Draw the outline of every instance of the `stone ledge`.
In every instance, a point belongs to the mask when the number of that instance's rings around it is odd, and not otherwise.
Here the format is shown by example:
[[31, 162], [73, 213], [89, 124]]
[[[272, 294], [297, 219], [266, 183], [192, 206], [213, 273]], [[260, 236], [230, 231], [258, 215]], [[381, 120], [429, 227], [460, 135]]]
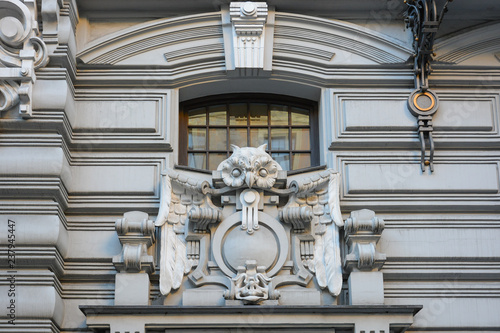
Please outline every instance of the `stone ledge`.
[[247, 327], [255, 331], [274, 330], [287, 331], [329, 329], [338, 332], [351, 332], [355, 333], [372, 332], [380, 333], [385, 332], [402, 333], [413, 324], [413, 317], [423, 307], [419, 305], [394, 306], [386, 305], [376, 306], [233, 306], [229, 307], [213, 306], [80, 306], [80, 310], [87, 316], [87, 326], [97, 332], [109, 329], [112, 333], [134, 332], [138, 333], [155, 332], [172, 329], [203, 329], [209, 332], [217, 332], [224, 328]]
[[130, 306], [104, 306], [82, 305], [78, 308], [86, 315], [116, 315], [141, 314], [152, 315], [159, 314], [164, 315], [173, 314], [210, 314], [215, 316], [218, 314], [229, 314], [233, 313], [242, 314], [254, 314], [259, 311], [265, 314], [288, 314], [292, 316], [298, 314], [351, 314], [355, 315], [364, 314], [410, 314], [414, 315], [422, 309], [422, 305], [358, 305], [354, 306], [346, 305], [324, 306], [236, 306], [229, 307], [219, 306], [163, 306], [159, 305], [143, 306], [132, 305]]

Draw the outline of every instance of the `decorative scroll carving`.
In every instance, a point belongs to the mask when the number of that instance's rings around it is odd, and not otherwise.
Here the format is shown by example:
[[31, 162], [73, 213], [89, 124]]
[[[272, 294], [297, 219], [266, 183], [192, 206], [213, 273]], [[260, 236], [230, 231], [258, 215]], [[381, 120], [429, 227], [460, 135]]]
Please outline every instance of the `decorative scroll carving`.
[[19, 104], [19, 111], [23, 118], [30, 118], [32, 114], [32, 91], [33, 85], [36, 79], [35, 70], [46, 65], [48, 61], [46, 44], [36, 36], [39, 34], [36, 19], [37, 10], [35, 1], [27, 1], [23, 2], [16, 0], [0, 0], [0, 95], [0, 102], [0, 111], [7, 110]]
[[145, 270], [149, 273], [154, 271], [154, 261], [152, 256], [148, 254], [147, 249], [155, 242], [155, 227], [153, 221], [148, 219], [148, 214], [142, 212], [135, 211], [125, 213], [123, 218], [116, 221], [115, 228], [120, 241], [123, 246], [121, 254], [113, 257], [113, 263], [119, 272], [137, 272]]
[[376, 249], [376, 245], [379, 240], [384, 229], [384, 221], [380, 218], [376, 217], [374, 212], [370, 210], [364, 209], [365, 210], [353, 211], [350, 216], [345, 222], [345, 238], [349, 251], [345, 258], [344, 267], [350, 271], [354, 270], [369, 271], [375, 269], [380, 269], [383, 265], [386, 258], [385, 254], [379, 253]]
[[264, 26], [266, 22], [268, 13], [268, 8], [266, 2], [254, 2], [248, 1], [246, 2], [232, 2], [230, 5], [230, 15], [233, 26], [234, 59], [236, 68], [264, 68]]
[[216, 223], [220, 221], [221, 214], [219, 210], [210, 207], [206, 207], [194, 206], [189, 212], [188, 216], [191, 222], [196, 223], [195, 231], [205, 231], [210, 223]]
[[279, 212], [279, 217], [281, 221], [292, 224], [293, 228], [298, 231], [303, 231], [305, 227], [304, 224], [311, 222], [314, 216], [312, 210], [309, 206], [301, 206], [297, 207], [292, 207], [286, 208]]
[[[288, 179], [277, 162], [266, 151], [266, 145], [257, 148], [233, 146], [233, 154], [219, 165], [212, 175], [212, 184], [205, 178], [194, 178], [192, 173], [168, 170], [162, 177], [161, 202], [156, 224], [161, 230], [160, 292], [167, 295], [181, 286], [185, 273], [196, 288], [205, 285], [224, 286], [229, 289], [224, 297], [229, 304], [277, 304], [288, 300], [278, 300], [280, 287], [293, 285], [306, 289], [309, 282], [315, 275], [318, 287], [335, 296], [339, 295], [342, 287], [342, 263], [340, 257], [339, 229], [343, 224], [339, 203], [339, 175], [330, 169]], [[309, 290], [312, 294], [310, 302], [321, 305], [320, 290]], [[186, 296], [186, 304], [196, 305], [196, 297]], [[205, 292], [201, 290], [189, 290], [189, 295]]]

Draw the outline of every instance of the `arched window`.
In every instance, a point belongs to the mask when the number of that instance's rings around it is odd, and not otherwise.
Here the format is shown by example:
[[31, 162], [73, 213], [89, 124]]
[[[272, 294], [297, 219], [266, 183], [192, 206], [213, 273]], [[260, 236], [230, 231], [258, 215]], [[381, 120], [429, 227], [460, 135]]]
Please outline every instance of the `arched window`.
[[179, 159], [180, 164], [199, 169], [215, 170], [220, 162], [231, 155], [231, 143], [241, 147], [248, 146], [256, 147], [267, 143], [267, 150], [284, 170], [293, 170], [319, 165], [318, 142], [317, 107], [315, 102], [301, 99], [278, 95], [248, 94], [234, 94], [204, 98], [186, 102], [181, 105]]

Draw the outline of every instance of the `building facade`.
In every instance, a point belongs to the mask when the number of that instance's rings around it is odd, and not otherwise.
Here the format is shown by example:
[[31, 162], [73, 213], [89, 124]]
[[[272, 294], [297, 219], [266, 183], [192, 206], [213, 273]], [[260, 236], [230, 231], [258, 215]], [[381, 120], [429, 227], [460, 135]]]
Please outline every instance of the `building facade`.
[[1, 230], [0, 329], [5, 332], [237, 332], [241, 331], [312, 332], [471, 332], [500, 331], [500, 216], [499, 201], [500, 5], [491, 0], [469, 1], [276, 1], [258, 2], [194, 1], [0, 0], [0, 220]]

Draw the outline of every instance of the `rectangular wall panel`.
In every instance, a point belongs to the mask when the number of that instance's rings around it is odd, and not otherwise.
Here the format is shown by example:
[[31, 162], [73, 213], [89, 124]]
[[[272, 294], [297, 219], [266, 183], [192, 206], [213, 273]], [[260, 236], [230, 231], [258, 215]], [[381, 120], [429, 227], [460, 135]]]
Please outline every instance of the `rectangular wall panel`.
[[159, 130], [158, 125], [158, 121], [159, 105], [158, 101], [144, 100], [146, 101], [128, 100], [124, 96], [123, 100], [81, 100], [77, 102], [77, 107], [78, 111], [76, 124], [73, 129], [76, 131], [122, 131], [127, 130], [135, 132], [139, 131], [146, 132], [154, 132]]
[[[331, 90], [331, 102], [332, 116], [325, 116], [326, 121], [331, 123], [333, 132], [330, 150], [358, 147], [414, 147], [418, 142], [418, 119], [409, 112], [408, 100], [411, 90], [373, 90], [368, 93], [364, 90]], [[479, 92], [474, 90], [465, 89], [461, 90], [436, 90], [439, 100], [439, 108], [433, 117], [432, 126], [437, 149], [441, 147], [465, 147], [470, 148], [482, 146], [496, 146], [500, 140], [499, 125], [499, 93], [491, 92]]]
[[112, 165], [108, 166], [100, 165], [87, 165], [83, 166], [71, 166], [71, 175], [66, 181], [69, 193], [103, 193], [126, 194], [153, 194], [157, 186], [157, 170], [156, 166], [150, 165]]
[[421, 173], [420, 164], [384, 163], [362, 164], [352, 164], [348, 163], [345, 167], [346, 177], [346, 190], [347, 194], [366, 193], [486, 193], [497, 193], [499, 188], [498, 173], [497, 163], [481, 164], [462, 163], [458, 164], [440, 164], [432, 174]]

